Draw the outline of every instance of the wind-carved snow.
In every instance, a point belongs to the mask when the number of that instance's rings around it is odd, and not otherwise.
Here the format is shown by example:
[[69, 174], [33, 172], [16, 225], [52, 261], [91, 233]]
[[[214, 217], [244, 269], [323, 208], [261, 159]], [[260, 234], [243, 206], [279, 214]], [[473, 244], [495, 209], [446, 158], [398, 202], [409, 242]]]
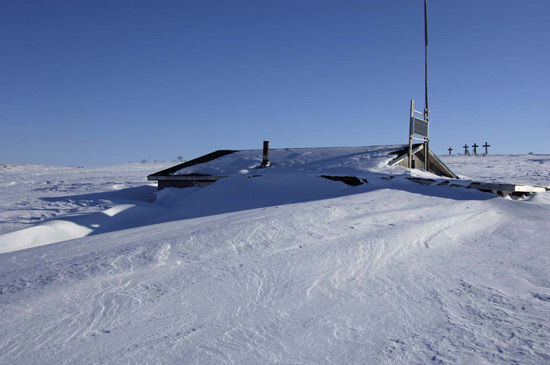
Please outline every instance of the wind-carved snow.
[[[0, 255], [0, 363], [109, 363], [132, 362], [239, 363], [503, 363], [547, 363], [550, 359], [550, 240], [550, 198], [546, 192], [524, 201], [514, 201], [467, 189], [419, 185], [398, 177], [388, 181], [374, 171], [366, 171], [369, 183], [355, 187], [319, 178], [314, 174], [286, 174], [287, 181], [277, 175], [256, 177], [257, 169], [222, 180], [205, 188], [163, 190], [154, 202], [154, 187], [146, 186], [145, 176], [163, 167], [130, 165], [97, 170], [18, 166], [19, 172], [0, 172], [0, 195], [10, 198], [2, 202], [3, 232], [10, 234], [55, 205], [59, 211], [44, 218], [54, 221], [64, 220], [93, 230], [90, 236]], [[523, 160], [520, 171], [514, 171], [515, 156], [493, 156], [495, 161], [509, 167], [499, 172], [499, 181], [521, 176], [529, 180], [529, 163], [534, 181], [542, 182], [547, 166]], [[444, 161], [458, 173], [476, 179], [483, 159], [474, 157], [467, 165]], [[32, 190], [29, 186], [56, 186], [55, 190]], [[23, 211], [20, 200], [28, 203]]]

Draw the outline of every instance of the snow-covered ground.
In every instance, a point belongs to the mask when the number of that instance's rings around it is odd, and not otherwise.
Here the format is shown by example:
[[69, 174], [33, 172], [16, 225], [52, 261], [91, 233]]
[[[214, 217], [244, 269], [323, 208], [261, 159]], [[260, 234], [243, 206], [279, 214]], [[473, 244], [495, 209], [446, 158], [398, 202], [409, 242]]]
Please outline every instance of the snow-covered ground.
[[[112, 196], [127, 196], [132, 200], [137, 200], [141, 197], [145, 197], [141, 191], [150, 190], [149, 200], [154, 200], [154, 186], [146, 187], [149, 183], [146, 179], [147, 175], [154, 171], [169, 167], [176, 163], [171, 162], [151, 163], [134, 163], [118, 166], [79, 168], [46, 166], [38, 165], [0, 165], [0, 234], [6, 232], [31, 226], [49, 219], [102, 211], [112, 206]], [[127, 188], [139, 188], [134, 190]]]
[[[152, 362], [215, 363], [418, 363], [435, 362], [490, 363], [549, 363], [550, 351], [550, 193], [541, 193], [527, 200], [515, 201], [468, 189], [419, 185], [398, 176], [390, 180], [374, 170], [365, 174], [369, 183], [355, 187], [305, 174], [259, 174], [257, 170], [221, 180], [206, 188], [163, 190], [155, 201], [155, 189], [144, 177], [173, 164], [151, 163], [98, 168], [64, 168], [40, 166], [0, 166], [0, 271], [0, 363], [148, 363]], [[532, 156], [442, 157], [454, 172], [472, 179], [550, 185], [550, 156]]]
[[521, 184], [527, 184], [541, 186], [550, 186], [550, 154], [540, 155], [492, 155], [487, 155], [470, 156], [460, 155], [452, 155], [454, 156], [443, 155], [439, 156], [442, 161], [451, 168], [457, 174], [488, 182], [503, 182]]

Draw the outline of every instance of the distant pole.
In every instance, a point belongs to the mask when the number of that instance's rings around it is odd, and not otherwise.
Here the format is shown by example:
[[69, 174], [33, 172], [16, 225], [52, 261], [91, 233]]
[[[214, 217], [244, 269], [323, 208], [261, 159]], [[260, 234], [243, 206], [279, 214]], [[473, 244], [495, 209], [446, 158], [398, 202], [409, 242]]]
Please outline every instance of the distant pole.
[[453, 148], [451, 147], [448, 148], [449, 154], [450, 155], [452, 155]]
[[482, 147], [486, 148], [485, 149], [485, 155], [489, 154], [488, 153], [488, 147], [490, 147], [486, 141], [485, 143]]
[[477, 155], [477, 147], [480, 147], [476, 144], [478, 143], [475, 143], [471, 146], [473, 147], [474, 155]]
[[465, 155], [469, 155], [468, 147], [470, 147], [466, 144], [461, 148], [464, 148], [464, 153]]

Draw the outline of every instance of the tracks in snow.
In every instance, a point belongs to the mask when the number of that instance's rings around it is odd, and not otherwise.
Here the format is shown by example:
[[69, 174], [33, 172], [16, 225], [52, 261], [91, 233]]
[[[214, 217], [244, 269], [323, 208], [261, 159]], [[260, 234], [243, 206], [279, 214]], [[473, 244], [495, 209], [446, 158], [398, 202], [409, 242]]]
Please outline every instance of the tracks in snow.
[[[460, 348], [481, 347], [485, 358], [497, 355], [504, 339], [494, 333], [506, 333], [511, 327], [522, 328], [516, 335], [537, 348], [546, 339], [518, 313], [517, 298], [468, 284], [470, 276], [483, 275], [470, 251], [479, 245], [478, 254], [488, 247], [486, 241], [496, 234], [499, 240], [498, 229], [509, 221], [487, 202], [456, 201], [426, 197], [418, 204], [410, 204], [411, 193], [399, 192], [389, 202], [383, 191], [356, 196], [242, 212], [159, 225], [153, 233], [149, 227], [102, 235], [36, 250], [1, 256], [0, 287], [0, 316], [11, 319], [3, 322], [6, 332], [20, 334], [15, 336], [0, 335], [0, 360], [8, 362], [29, 360], [39, 352], [48, 362], [87, 360], [114, 362], [131, 359], [141, 361], [186, 359], [190, 362], [329, 362], [340, 363], [363, 359], [426, 362], [434, 357], [449, 361], [461, 360]], [[483, 319], [476, 315], [489, 311], [494, 299], [507, 315]], [[540, 319], [544, 313], [543, 300], [535, 308], [531, 299], [523, 299], [531, 309], [529, 315]], [[491, 327], [481, 345], [471, 336]], [[530, 359], [541, 359], [541, 349], [532, 352]], [[527, 342], [518, 342], [516, 349], [524, 349]]]

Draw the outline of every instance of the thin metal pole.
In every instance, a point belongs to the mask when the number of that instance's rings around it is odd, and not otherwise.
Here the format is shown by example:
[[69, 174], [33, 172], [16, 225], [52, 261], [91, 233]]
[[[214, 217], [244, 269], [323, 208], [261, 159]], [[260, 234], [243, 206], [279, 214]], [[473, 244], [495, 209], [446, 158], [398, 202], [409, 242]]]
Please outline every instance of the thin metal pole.
[[[427, 8], [427, 0], [424, 0], [424, 14], [425, 36], [425, 103], [424, 118], [427, 123], [428, 121], [429, 108], [428, 105], [428, 31]], [[429, 137], [426, 136], [424, 144], [424, 167], [427, 172], [429, 169]]]
[[428, 30], [427, 9], [427, 0], [424, 0], [424, 14], [425, 36], [425, 113], [427, 117], [428, 111], [428, 57]]
[[407, 164], [408, 168], [412, 168], [412, 163], [413, 159], [412, 152], [412, 141], [413, 133], [414, 113], [414, 99], [411, 99], [410, 110], [410, 119], [409, 138], [408, 159], [408, 160]]

